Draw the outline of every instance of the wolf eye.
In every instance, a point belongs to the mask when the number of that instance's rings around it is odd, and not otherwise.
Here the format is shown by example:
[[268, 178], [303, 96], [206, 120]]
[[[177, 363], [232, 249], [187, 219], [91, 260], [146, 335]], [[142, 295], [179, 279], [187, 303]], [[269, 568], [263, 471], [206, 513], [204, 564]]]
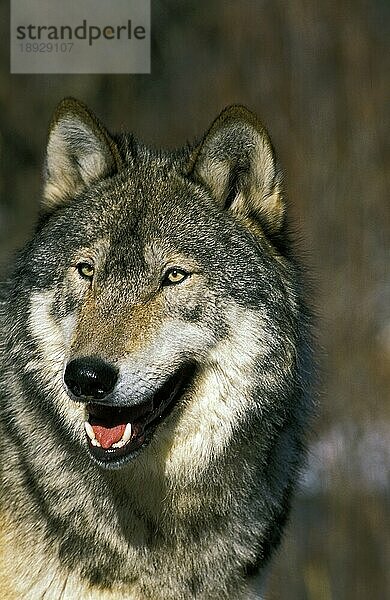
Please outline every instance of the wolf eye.
[[92, 280], [92, 279], [94, 275], [94, 267], [90, 264], [86, 262], [81, 262], [77, 264], [77, 270], [80, 276], [85, 279]]
[[186, 279], [189, 275], [190, 274], [181, 269], [175, 268], [171, 268], [166, 272], [162, 283], [166, 286], [180, 283]]

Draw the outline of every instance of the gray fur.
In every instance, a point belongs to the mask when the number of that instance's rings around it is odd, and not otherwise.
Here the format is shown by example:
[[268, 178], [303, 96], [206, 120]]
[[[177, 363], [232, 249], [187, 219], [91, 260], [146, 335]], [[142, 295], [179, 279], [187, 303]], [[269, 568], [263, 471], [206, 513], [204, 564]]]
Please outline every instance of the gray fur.
[[[150, 150], [128, 135], [110, 136], [86, 107], [69, 98], [58, 107], [49, 135], [44, 202], [35, 234], [18, 256], [3, 293], [6, 300], [1, 304], [1, 517], [4, 537], [0, 538], [0, 585], [14, 598], [168, 600], [258, 599], [259, 581], [281, 536], [304, 453], [304, 439], [311, 408], [310, 392], [311, 374], [310, 317], [305, 307], [302, 276], [289, 239], [280, 172], [268, 135], [252, 113], [241, 107], [226, 108], [200, 142], [174, 152]], [[84, 432], [85, 408], [66, 391], [63, 371], [73, 358], [94, 355], [117, 366], [119, 380], [106, 402], [137, 407], [156, 392], [179, 366], [189, 361], [197, 367], [181, 398], [135, 456], [120, 469], [103, 469], [88, 453]], [[180, 285], [161, 287], [167, 265], [185, 268], [191, 275]], [[80, 278], [76, 266], [85, 259], [95, 267], [92, 283]]]

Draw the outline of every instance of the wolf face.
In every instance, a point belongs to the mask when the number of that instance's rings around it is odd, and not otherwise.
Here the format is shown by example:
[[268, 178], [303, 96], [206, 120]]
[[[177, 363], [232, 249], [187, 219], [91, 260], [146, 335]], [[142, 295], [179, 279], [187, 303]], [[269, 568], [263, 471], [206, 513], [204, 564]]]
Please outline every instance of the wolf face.
[[[214, 514], [215, 502], [243, 534], [242, 551], [225, 533], [222, 549], [230, 570], [219, 584], [220, 568], [211, 576], [204, 564], [213, 562], [204, 548], [204, 561], [186, 556], [177, 572], [206, 570], [203, 578], [213, 580], [209, 597], [222, 597], [232, 583], [241, 581], [247, 564], [266, 560], [266, 543], [276, 545], [275, 520], [287, 511], [286, 489], [291, 490], [301, 458], [303, 431], [309, 404], [305, 388], [310, 360], [308, 318], [302, 297], [300, 271], [291, 254], [280, 173], [269, 137], [254, 115], [242, 107], [229, 107], [219, 116], [201, 141], [176, 152], [149, 150], [129, 135], [111, 136], [85, 106], [70, 98], [59, 104], [49, 131], [42, 210], [35, 234], [20, 255], [7, 290], [8, 303], [2, 317], [5, 340], [3, 352], [5, 390], [2, 413], [6, 432], [10, 427], [35, 466], [37, 485], [44, 489], [60, 467], [76, 474], [66, 463], [67, 455], [79, 464], [98, 497], [99, 481], [109, 469], [122, 473], [120, 487], [127, 489], [130, 519], [134, 504], [162, 531], [167, 526], [181, 548], [196, 543], [182, 516], [191, 524], [200, 515]], [[175, 588], [168, 567], [160, 567], [157, 575], [148, 562], [150, 585], [155, 591], [164, 579], [171, 582], [173, 598], [208, 597], [208, 592], [190, 595], [183, 582]], [[148, 502], [135, 486], [145, 476], [160, 482], [161, 495]], [[126, 548], [119, 562], [134, 570], [134, 531], [125, 527]], [[106, 527], [101, 539], [110, 546], [119, 533]], [[124, 576], [113, 557], [110, 568], [123, 584]], [[44, 439], [48, 467], [40, 464]], [[83, 565], [83, 548], [71, 558]], [[160, 522], [159, 517], [170, 505], [171, 515]], [[56, 497], [61, 498], [61, 484], [56, 484]], [[194, 496], [187, 490], [196, 483]], [[107, 495], [101, 503], [107, 511]], [[149, 597], [161, 598], [154, 590]], [[254, 500], [242, 499], [246, 492]], [[153, 542], [144, 544], [152, 552]]]
[[[233, 109], [223, 115], [200, 148], [173, 156], [126, 147], [126, 162], [107, 179], [105, 168], [115, 162], [114, 142], [101, 137], [88, 112], [70, 100], [60, 105], [49, 136], [45, 193], [46, 209], [29, 253], [35, 257], [44, 257], [44, 270], [41, 261], [34, 260], [22, 276], [34, 282], [29, 324], [43, 356], [55, 372], [56, 396], [54, 403], [58, 408], [65, 394], [72, 400], [69, 426], [76, 432], [85, 425], [84, 444], [100, 466], [120, 468], [151, 440], [153, 430], [175, 410], [176, 419], [203, 376], [206, 365], [216, 373], [218, 369], [218, 349], [231, 334], [229, 324], [232, 312], [252, 311], [258, 332], [246, 332], [256, 338], [256, 355], [249, 361], [254, 363], [269, 352], [270, 339], [260, 321], [268, 319], [266, 312], [281, 312], [286, 294], [281, 276], [275, 287], [276, 274], [268, 256], [269, 241], [260, 234], [254, 210], [270, 229], [277, 227], [275, 219], [283, 220], [283, 209], [277, 188], [279, 184], [273, 153], [265, 134], [250, 128], [251, 117], [242, 109]], [[232, 141], [237, 165], [223, 155]], [[240, 149], [236, 131], [249, 138], [244, 152]], [[227, 418], [230, 431], [238, 417], [233, 409]], [[276, 288], [281, 291], [271, 307], [267, 299]], [[48, 395], [53, 387], [53, 371], [47, 372]], [[237, 114], [249, 121], [238, 130]], [[252, 190], [258, 178], [264, 190]], [[47, 332], [56, 353], [47, 345]], [[256, 318], [263, 304], [262, 319]]]

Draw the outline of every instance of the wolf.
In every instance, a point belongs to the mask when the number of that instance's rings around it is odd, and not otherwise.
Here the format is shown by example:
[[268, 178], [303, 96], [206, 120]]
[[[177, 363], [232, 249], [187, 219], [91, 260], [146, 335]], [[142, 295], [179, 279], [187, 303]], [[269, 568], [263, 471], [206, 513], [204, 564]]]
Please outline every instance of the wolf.
[[243, 106], [230, 106], [217, 117], [203, 137], [177, 150], [151, 149], [130, 134], [111, 134], [83, 103], [68, 97], [56, 107], [48, 136], [41, 207], [33, 235], [14, 260], [1, 291], [0, 443], [1, 447], [0, 528], [0, 587], [6, 599], [131, 600], [212, 600], [261, 598], [267, 565], [280, 540], [305, 453], [305, 442], [312, 406], [312, 319], [307, 306], [305, 276], [292, 241], [281, 169], [267, 131], [255, 115]]

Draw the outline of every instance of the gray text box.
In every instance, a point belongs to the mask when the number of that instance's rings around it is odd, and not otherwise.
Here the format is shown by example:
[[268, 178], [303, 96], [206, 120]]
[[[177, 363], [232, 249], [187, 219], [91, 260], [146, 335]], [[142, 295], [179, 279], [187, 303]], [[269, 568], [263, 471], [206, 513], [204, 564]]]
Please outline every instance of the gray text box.
[[99, 73], [150, 73], [150, 0], [11, 0], [10, 42], [11, 46], [11, 73], [50, 73], [54, 74]]

